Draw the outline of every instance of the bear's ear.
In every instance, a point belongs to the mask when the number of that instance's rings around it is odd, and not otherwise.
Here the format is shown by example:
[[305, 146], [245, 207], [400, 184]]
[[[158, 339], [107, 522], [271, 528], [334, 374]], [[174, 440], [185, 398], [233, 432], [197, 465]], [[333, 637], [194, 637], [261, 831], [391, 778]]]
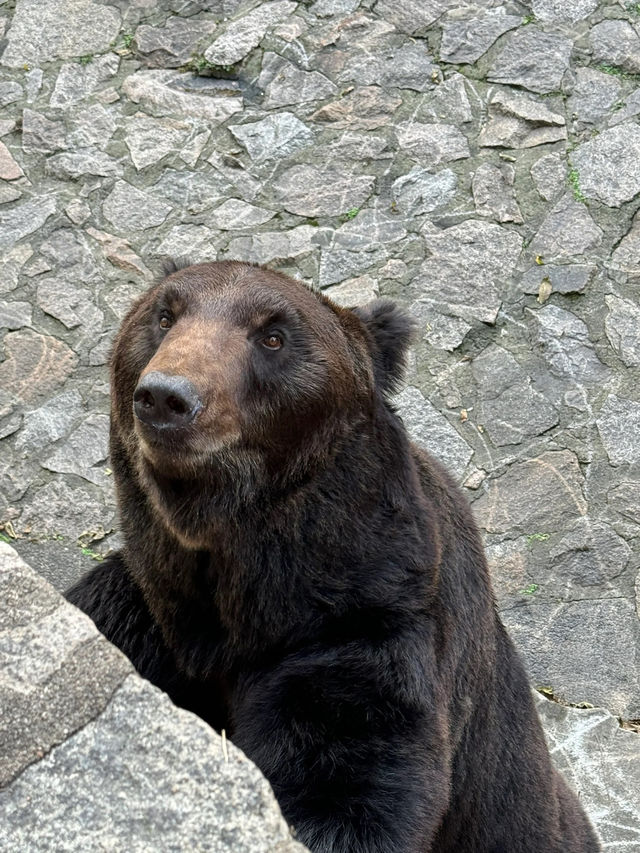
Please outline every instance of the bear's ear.
[[378, 299], [364, 306], [352, 309], [364, 325], [368, 332], [376, 383], [380, 390], [386, 394], [394, 393], [403, 377], [406, 366], [407, 351], [414, 336], [416, 325], [412, 317], [405, 311], [399, 308], [393, 301], [386, 299]]

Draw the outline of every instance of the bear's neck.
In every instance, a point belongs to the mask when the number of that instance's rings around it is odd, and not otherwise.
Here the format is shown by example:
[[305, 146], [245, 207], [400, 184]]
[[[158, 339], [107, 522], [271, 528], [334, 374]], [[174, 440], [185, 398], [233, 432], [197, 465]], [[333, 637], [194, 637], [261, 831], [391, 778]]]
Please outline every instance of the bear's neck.
[[[207, 540], [194, 549], [186, 546], [151, 506], [146, 494], [138, 485], [136, 497], [123, 491], [135, 489], [135, 477], [119, 477], [121, 506], [138, 506], [132, 518], [122, 518], [126, 541], [125, 558], [169, 644], [188, 638], [190, 660], [213, 661], [222, 648], [233, 648], [235, 654], [299, 644], [318, 636], [328, 624], [343, 624], [346, 632], [357, 622], [357, 614], [385, 614], [422, 608], [436, 576], [439, 544], [419, 483], [417, 471], [403, 428], [386, 406], [375, 421], [347, 437], [326, 465], [286, 492], [262, 492], [259, 500], [236, 501], [237, 486], [231, 496], [217, 495], [216, 510], [208, 519]], [[195, 483], [189, 482], [179, 499], [188, 507], [188, 495]], [[205, 506], [192, 506], [196, 516], [207, 511]]]

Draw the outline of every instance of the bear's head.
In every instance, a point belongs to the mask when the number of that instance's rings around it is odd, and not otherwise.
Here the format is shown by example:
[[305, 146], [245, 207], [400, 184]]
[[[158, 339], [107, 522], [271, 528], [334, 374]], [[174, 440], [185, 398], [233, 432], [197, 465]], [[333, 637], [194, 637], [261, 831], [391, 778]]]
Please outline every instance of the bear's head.
[[401, 378], [412, 330], [411, 320], [390, 302], [381, 299], [361, 309], [344, 309], [301, 283], [275, 271], [239, 262], [216, 262], [175, 269], [139, 299], [126, 317], [115, 342], [112, 360], [112, 433], [147, 486], [155, 483], [156, 500], [167, 500], [168, 484], [178, 481], [217, 477], [220, 495], [225, 474], [235, 493], [243, 483], [249, 491], [259, 482], [271, 490], [308, 475], [332, 454], [341, 439], [373, 418], [376, 408]]

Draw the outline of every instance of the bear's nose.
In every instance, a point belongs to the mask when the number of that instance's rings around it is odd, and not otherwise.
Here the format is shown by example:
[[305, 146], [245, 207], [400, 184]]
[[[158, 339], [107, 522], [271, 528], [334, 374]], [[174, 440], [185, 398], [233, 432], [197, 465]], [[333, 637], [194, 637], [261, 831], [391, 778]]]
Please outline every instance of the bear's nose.
[[152, 371], [141, 379], [133, 395], [135, 416], [142, 422], [157, 429], [177, 429], [187, 426], [195, 417], [202, 407], [202, 403], [193, 384], [184, 377], [168, 375], [157, 371]]

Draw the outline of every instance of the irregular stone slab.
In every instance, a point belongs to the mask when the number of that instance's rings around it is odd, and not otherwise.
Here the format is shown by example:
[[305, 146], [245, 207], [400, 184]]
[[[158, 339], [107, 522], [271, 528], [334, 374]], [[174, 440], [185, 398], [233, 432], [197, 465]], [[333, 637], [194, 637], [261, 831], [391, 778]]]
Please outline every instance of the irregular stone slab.
[[627, 366], [631, 367], [640, 365], [640, 309], [636, 302], [612, 295], [604, 297], [609, 310], [605, 322], [605, 331], [610, 344]]
[[482, 163], [473, 174], [472, 181], [472, 190], [476, 211], [479, 215], [494, 219], [499, 222], [513, 222], [520, 223], [524, 221], [515, 197], [514, 185], [515, 171], [513, 167], [508, 164], [503, 164], [499, 167], [488, 163]]
[[523, 656], [532, 684], [548, 687], [560, 698], [574, 703], [585, 702], [597, 705], [606, 705], [614, 713], [628, 719], [637, 717], [640, 712], [640, 686], [637, 668], [629, 666], [629, 658], [637, 654], [640, 638], [637, 616], [631, 603], [624, 598], [604, 599], [582, 601], [541, 603], [530, 601], [527, 606], [502, 610], [501, 617]]
[[541, 284], [546, 283], [551, 288], [549, 295], [553, 292], [562, 293], [582, 293], [593, 276], [596, 270], [596, 266], [592, 264], [581, 264], [562, 265], [545, 264], [537, 265], [526, 271], [522, 277], [521, 282], [523, 292], [530, 294], [540, 294]]
[[38, 306], [46, 313], [56, 318], [68, 329], [73, 329], [79, 326], [84, 326], [86, 332], [98, 331], [103, 319], [102, 313], [93, 302], [89, 293], [85, 288], [79, 287], [76, 281], [61, 276], [41, 279], [38, 284], [36, 299]]
[[124, 240], [102, 231], [90, 227], [86, 229], [88, 234], [100, 243], [105, 257], [114, 265], [122, 269], [139, 274], [146, 278], [151, 279], [151, 274], [138, 255], [134, 253], [128, 243]]
[[613, 65], [633, 74], [640, 73], [640, 37], [634, 27], [628, 21], [615, 19], [603, 21], [597, 24], [590, 30], [589, 37], [592, 51], [593, 61]]
[[33, 102], [37, 97], [42, 87], [44, 76], [44, 71], [40, 68], [29, 69], [25, 75], [25, 87], [28, 101]]
[[583, 709], [570, 708], [544, 698], [539, 694], [535, 694], [537, 707], [554, 764], [578, 794], [580, 800], [596, 827], [606, 849], [617, 850], [632, 849], [640, 843], [640, 820], [637, 807], [637, 793], [640, 789], [640, 737], [637, 733], [621, 728], [618, 719], [603, 708]]
[[95, 3], [90, 0], [18, 0], [8, 35], [8, 43], [1, 58], [2, 65], [11, 67], [36, 66], [57, 59], [66, 59], [108, 51], [120, 28], [120, 15], [113, 7]]
[[208, 218], [209, 224], [221, 230], [240, 230], [257, 226], [267, 222], [275, 216], [275, 211], [266, 210], [237, 199], [229, 199], [219, 207], [214, 210]]
[[574, 23], [588, 17], [598, 6], [598, 0], [571, 0], [570, 4], [563, 0], [531, 0], [531, 9], [536, 19], [545, 23], [561, 22], [568, 21]]
[[479, 144], [488, 147], [527, 148], [558, 141], [567, 138], [567, 134], [564, 117], [548, 109], [545, 105], [525, 96], [505, 91], [495, 93], [488, 106], [488, 119], [479, 136]]
[[434, 310], [432, 305], [416, 301], [411, 304], [410, 309], [411, 314], [417, 321], [422, 335], [422, 339], [434, 347], [452, 352], [460, 345], [473, 326], [460, 318], [440, 314]]
[[604, 130], [596, 137], [578, 146], [571, 154], [572, 163], [578, 172], [581, 192], [588, 198], [593, 198], [611, 207], [617, 207], [635, 197], [640, 191], [640, 128], [636, 124], [628, 123]]
[[108, 177], [120, 177], [123, 172], [123, 167], [119, 162], [109, 155], [92, 147], [71, 152], [65, 152], [51, 156], [46, 160], [45, 174], [64, 180], [74, 180], [89, 175]]
[[65, 213], [67, 216], [74, 224], [79, 225], [83, 224], [91, 216], [91, 211], [88, 205], [78, 199], [73, 199], [65, 209]]
[[279, 107], [329, 98], [335, 96], [338, 92], [338, 87], [322, 74], [316, 71], [309, 72], [298, 68], [292, 63], [274, 53], [265, 53], [262, 67], [262, 71], [258, 80], [258, 86], [265, 91], [263, 107], [270, 110]]
[[627, 233], [622, 239], [614, 251], [609, 261], [605, 262], [607, 267], [623, 272], [635, 277], [638, 273], [640, 269], [640, 217], [636, 214], [632, 222], [631, 227]]
[[489, 480], [487, 490], [473, 505], [474, 514], [480, 526], [490, 533], [517, 535], [528, 535], [532, 533], [556, 531], [586, 514], [587, 508], [583, 493], [584, 479], [579, 467], [577, 458], [571, 451], [548, 451], [535, 458], [512, 464], [503, 474]]
[[422, 34], [426, 29], [446, 12], [447, 8], [456, 4], [451, 0], [378, 0], [374, 8], [375, 13], [385, 20], [390, 22], [400, 30], [411, 35]]
[[223, 34], [216, 38], [212, 44], [205, 50], [204, 55], [206, 60], [213, 65], [226, 66], [234, 65], [250, 53], [263, 39], [269, 27], [281, 22], [296, 10], [298, 4], [289, 0], [276, 0], [276, 2], [262, 3], [242, 17], [230, 23]]
[[141, 296], [144, 291], [144, 287], [139, 284], [126, 283], [118, 285], [105, 294], [104, 299], [110, 309], [118, 320], [122, 321], [135, 300]]
[[88, 64], [66, 63], [60, 69], [50, 101], [50, 107], [66, 109], [89, 98], [94, 92], [100, 83], [111, 78], [117, 73], [119, 65], [119, 57], [112, 52], [103, 56], [94, 58]]
[[434, 75], [439, 78], [439, 67], [433, 63], [433, 58], [429, 52], [426, 44], [418, 41], [410, 41], [394, 45], [384, 42], [367, 45], [365, 49], [359, 52], [350, 50], [343, 69], [338, 76], [338, 82], [344, 84], [352, 82], [362, 85], [376, 85], [386, 88], [408, 89], [423, 92], [434, 87]]
[[8, 333], [3, 340], [5, 359], [0, 364], [0, 387], [24, 402], [29, 402], [61, 385], [74, 369], [77, 362], [77, 356], [62, 342], [53, 337], [41, 335], [27, 329]]
[[260, 121], [239, 125], [230, 125], [229, 129], [233, 135], [246, 149], [251, 159], [255, 162], [262, 162], [266, 160], [280, 160], [290, 156], [293, 152], [309, 145], [314, 139], [314, 132], [309, 128], [292, 113], [288, 112], [281, 112], [268, 116]]
[[15, 450], [26, 455], [34, 453], [64, 437], [79, 419], [83, 412], [82, 399], [78, 391], [74, 389], [54, 397], [41, 407], [25, 414], [22, 428], [15, 442]]
[[279, 202], [289, 212], [308, 217], [325, 216], [336, 217], [356, 207], [360, 207], [372, 192], [376, 177], [369, 175], [360, 175], [330, 167], [320, 167], [304, 165], [288, 168], [274, 183], [274, 191]]
[[327, 288], [324, 292], [333, 301], [339, 305], [346, 307], [360, 306], [365, 305], [379, 296], [379, 289], [377, 281], [373, 277], [366, 275], [347, 280], [341, 284], [335, 285]]
[[0, 179], [8, 181], [14, 180], [21, 177], [23, 175], [23, 171], [10, 152], [6, 145], [0, 141]]
[[611, 464], [615, 466], [640, 462], [640, 433], [638, 426], [640, 415], [640, 403], [611, 394], [607, 398], [600, 410], [596, 423], [601, 440]]
[[113, 189], [104, 201], [102, 207], [103, 214], [119, 231], [126, 232], [130, 230], [143, 230], [162, 224], [173, 208], [164, 202], [124, 181], [117, 181]]
[[441, 314], [452, 315], [470, 321], [495, 322], [501, 302], [500, 292], [510, 278], [521, 251], [521, 239], [518, 234], [491, 223], [469, 220], [442, 230], [429, 231], [423, 235], [425, 244], [431, 255], [422, 265], [414, 283], [421, 291], [420, 301], [431, 303]]
[[0, 328], [6, 328], [10, 330], [15, 330], [24, 327], [30, 327], [32, 320], [32, 309], [30, 303], [26, 302], [16, 301], [10, 302], [0, 301]]
[[22, 121], [22, 146], [24, 151], [30, 153], [35, 152], [49, 154], [66, 147], [65, 140], [64, 123], [55, 121], [51, 121], [41, 114], [29, 109], [24, 109]]
[[625, 518], [630, 520], [636, 524], [640, 523], [640, 482], [625, 478], [621, 482], [610, 489], [607, 495], [607, 499], [610, 506], [618, 513]]
[[399, 122], [395, 127], [395, 131], [399, 146], [406, 154], [414, 159], [428, 158], [428, 162], [432, 167], [444, 162], [467, 158], [470, 154], [466, 137], [452, 125], [444, 124], [424, 124], [413, 121]]
[[0, 204], [4, 204], [16, 200], [22, 196], [22, 192], [14, 185], [12, 185], [2, 182], [0, 185]]
[[544, 587], [544, 594], [549, 597], [568, 597], [580, 599], [593, 592], [599, 597], [619, 597], [620, 590], [615, 581], [626, 571], [632, 552], [630, 546], [606, 523], [594, 520], [588, 516], [577, 520], [555, 545], [549, 551], [549, 562], [546, 566], [546, 572], [539, 581]]
[[34, 467], [28, 462], [20, 461], [14, 458], [10, 458], [5, 454], [0, 459], [0, 507], [3, 513], [13, 516], [15, 512], [14, 508], [24, 497], [28, 489], [32, 485], [35, 478]]
[[75, 111], [71, 120], [72, 129], [67, 138], [68, 148], [85, 148], [95, 145], [103, 150], [113, 135], [117, 127], [117, 122], [113, 111], [106, 109], [103, 105], [98, 103], [81, 110]]
[[360, 4], [359, 0], [316, 0], [309, 9], [317, 18], [330, 17], [337, 15], [347, 15], [354, 11]]
[[407, 232], [402, 223], [397, 218], [391, 217], [379, 208], [361, 210], [356, 216], [345, 223], [333, 233], [333, 245], [352, 251], [372, 251], [383, 245], [400, 241], [407, 236]]
[[360, 162], [364, 160], [373, 160], [386, 159], [392, 156], [389, 150], [388, 142], [383, 136], [379, 136], [368, 133], [356, 133], [346, 130], [337, 138], [333, 139], [325, 149], [328, 158], [336, 161], [343, 160]]
[[424, 168], [415, 166], [410, 172], [396, 179], [392, 186], [392, 197], [396, 209], [408, 215], [420, 215], [445, 206], [453, 199], [457, 186], [457, 179], [454, 173], [449, 169], [444, 169], [435, 174]]
[[530, 603], [556, 604], [560, 602], [609, 599], [621, 599], [621, 589], [626, 588], [631, 554], [631, 547], [610, 525], [587, 515], [580, 518], [559, 530], [550, 532], [537, 530], [525, 536], [491, 543], [487, 549], [488, 562], [501, 610], [514, 607], [514, 619], [518, 608], [524, 608]]
[[27, 500], [19, 520], [16, 524], [16, 529], [29, 534], [33, 538], [62, 536], [74, 542], [80, 536], [99, 527], [106, 529], [113, 523], [113, 513], [105, 510], [104, 501], [97, 501], [93, 494], [82, 488], [71, 489], [62, 479], [57, 479], [36, 490], [32, 498]]
[[60, 266], [66, 269], [66, 275], [72, 276], [71, 268], [81, 267], [82, 278], [87, 281], [95, 278], [99, 278], [101, 274], [94, 260], [89, 244], [80, 231], [70, 228], [60, 228], [55, 231], [41, 244], [40, 251], [41, 255], [50, 263], [52, 268]]
[[415, 115], [417, 120], [425, 120], [435, 122], [443, 122], [455, 125], [472, 121], [473, 116], [466, 88], [464, 76], [454, 71], [449, 78], [439, 84], [421, 100]]
[[332, 248], [321, 253], [318, 282], [321, 289], [378, 266], [384, 262], [388, 256], [384, 249], [359, 251], [353, 251], [336, 248]]
[[91, 482], [104, 485], [106, 476], [103, 469], [94, 467], [107, 458], [108, 452], [109, 417], [101, 414], [91, 414], [85, 420], [70, 436], [63, 444], [56, 449], [42, 464], [46, 469], [59, 473], [73, 473]]
[[209, 228], [203, 225], [178, 225], [173, 227], [157, 248], [154, 254], [167, 256], [174, 259], [187, 258], [192, 262], [199, 262], [210, 260], [215, 253], [212, 247], [214, 239], [214, 232]]
[[220, 201], [232, 194], [233, 187], [220, 173], [178, 171], [173, 169], [166, 169], [156, 184], [151, 187], [152, 192], [165, 199], [175, 208], [191, 214], [198, 214], [212, 207]]
[[23, 87], [18, 83], [14, 81], [4, 81], [0, 83], [0, 107], [4, 107], [16, 102], [21, 101], [24, 95]]
[[402, 102], [401, 98], [378, 87], [365, 87], [356, 89], [339, 100], [322, 107], [311, 115], [311, 120], [319, 122], [331, 122], [335, 128], [347, 128], [351, 130], [371, 130], [389, 124], [392, 116]]
[[[0, 592], [3, 604], [0, 614], [0, 658], [3, 676], [0, 685], [3, 712], [0, 726], [3, 748], [0, 757], [0, 787], [7, 785], [15, 776], [102, 712], [115, 691], [132, 671], [130, 662], [99, 634], [92, 621], [68, 604], [24, 563], [10, 546], [0, 541]], [[33, 849], [31, 838], [23, 843], [22, 850]], [[6, 842], [7, 822], [3, 821], [2, 834]], [[6, 791], [3, 795], [3, 811], [6, 800]]]
[[204, 130], [193, 137], [179, 152], [179, 157], [188, 165], [193, 168], [196, 164], [211, 135], [210, 130]]
[[12, 541], [12, 545], [18, 552], [21, 558], [39, 575], [51, 584], [55, 589], [61, 593], [65, 591], [95, 565], [95, 561], [87, 555], [82, 553], [82, 548], [75, 542], [71, 543], [58, 539], [35, 541], [20, 538]]
[[224, 741], [199, 718], [172, 705], [166, 695], [135, 675], [128, 676], [103, 713], [17, 779], [3, 796], [4, 819], [0, 839], [9, 850], [47, 849], [63, 843], [66, 850], [79, 852], [90, 846], [121, 848], [137, 853], [155, 848], [160, 838], [167, 849], [184, 850], [212, 849], [211, 840], [216, 839], [215, 849], [221, 853], [243, 850], [253, 853], [302, 853], [306, 848], [293, 841], [267, 781], [236, 747]]
[[543, 433], [558, 423], [559, 417], [556, 408], [545, 400], [544, 395], [532, 388], [531, 379], [510, 353], [498, 346], [491, 345], [472, 361], [473, 376], [478, 387], [479, 399], [476, 419], [486, 430], [493, 444], [499, 447], [519, 443], [530, 437]]
[[202, 119], [218, 124], [225, 121], [232, 115], [243, 108], [243, 98], [239, 95], [225, 95], [217, 88], [196, 93], [184, 89], [185, 82], [178, 73], [168, 70], [149, 70], [136, 72], [125, 79], [122, 84], [122, 90], [133, 102], [141, 104], [145, 109], [157, 116], [172, 115]]
[[619, 103], [615, 105], [616, 109], [610, 115], [608, 121], [608, 126], [614, 126], [622, 123], [640, 114], [640, 89], [637, 89], [629, 95], [623, 98], [621, 107]]
[[583, 67], [576, 69], [576, 82], [571, 95], [567, 102], [568, 114], [573, 116], [575, 126], [581, 128], [595, 125], [608, 115], [614, 104], [620, 100], [621, 85], [618, 79], [610, 74], [590, 68]]
[[210, 20], [196, 19], [183, 19], [177, 16], [171, 16], [163, 27], [139, 26], [135, 33], [135, 42], [137, 53], [145, 57], [147, 65], [151, 67], [170, 68], [177, 68], [187, 63], [196, 50], [198, 43], [211, 34], [216, 28], [216, 23]]
[[567, 168], [565, 159], [558, 153], [551, 153], [545, 155], [535, 162], [531, 168], [530, 172], [538, 193], [545, 200], [550, 201], [557, 197], [566, 187]]
[[17, 241], [41, 228], [47, 220], [56, 210], [56, 201], [48, 195], [24, 203], [6, 212], [0, 212], [0, 251], [12, 247]]
[[601, 383], [608, 375], [609, 371], [599, 360], [591, 343], [588, 329], [585, 323], [573, 314], [552, 304], [548, 304], [535, 311], [527, 310], [532, 319], [536, 321], [535, 341], [551, 370], [556, 375], [578, 383]]
[[394, 404], [413, 440], [425, 449], [436, 456], [459, 481], [462, 477], [473, 454], [472, 449], [448, 421], [423, 395], [417, 388], [409, 386], [394, 397]]
[[314, 240], [317, 235], [318, 229], [308, 224], [284, 231], [272, 232], [265, 232], [248, 237], [236, 238], [230, 242], [226, 252], [226, 257], [233, 259], [242, 258], [252, 263], [265, 264], [277, 258], [283, 261], [294, 260], [316, 251], [318, 247]]
[[206, 160], [214, 168], [216, 177], [220, 180], [225, 180], [230, 188], [229, 195], [240, 197], [248, 201], [253, 201], [257, 195], [263, 191], [263, 184], [245, 168], [240, 160], [229, 155], [225, 157], [215, 150]]
[[545, 262], [553, 260], [559, 262], [571, 260], [599, 246], [603, 235], [601, 229], [596, 225], [584, 204], [576, 201], [571, 194], [567, 192], [553, 207], [541, 225], [530, 245], [531, 252], [544, 258]]
[[3, 253], [3, 266], [2, 275], [0, 278], [0, 293], [7, 293], [16, 289], [18, 285], [18, 278], [21, 271], [25, 264], [33, 254], [33, 250], [29, 244], [23, 244]]
[[537, 93], [545, 93], [560, 90], [563, 76], [569, 65], [569, 60], [573, 45], [570, 39], [557, 35], [543, 32], [534, 26], [530, 25], [519, 30], [507, 37], [506, 46], [493, 64], [486, 78], [492, 82], [521, 86]]
[[502, 34], [520, 25], [522, 20], [520, 16], [506, 14], [503, 7], [483, 10], [477, 13], [475, 6], [454, 9], [447, 14], [443, 27], [440, 54], [441, 59], [447, 62], [459, 64], [464, 63], [472, 64], [482, 56]]

